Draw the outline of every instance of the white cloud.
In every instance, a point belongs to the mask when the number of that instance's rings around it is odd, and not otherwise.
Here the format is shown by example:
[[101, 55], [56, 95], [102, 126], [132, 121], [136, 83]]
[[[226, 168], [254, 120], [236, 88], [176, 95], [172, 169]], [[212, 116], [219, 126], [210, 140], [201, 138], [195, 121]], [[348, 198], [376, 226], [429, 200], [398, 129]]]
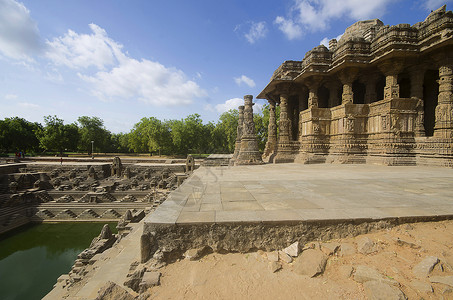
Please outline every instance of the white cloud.
[[[238, 98], [234, 98], [227, 100], [223, 103], [215, 105], [215, 110], [219, 113], [223, 113], [228, 111], [232, 109], [238, 109], [239, 106], [244, 105], [244, 99]], [[262, 104], [256, 103], [253, 105], [254, 113], [258, 113], [262, 112], [263, 106]], [[211, 104], [204, 107], [208, 110], [212, 108]]]
[[[354, 21], [373, 18], [379, 18], [385, 13], [387, 6], [394, 1], [388, 0], [346, 0], [342, 1], [332, 0], [294, 0], [294, 4], [288, 17], [277, 16], [274, 22], [278, 27], [290, 40], [302, 37], [303, 31], [319, 31], [327, 29], [331, 20], [336, 19], [346, 18]], [[428, 0], [432, 2], [437, 0]]]
[[39, 105], [32, 103], [25, 102], [21, 102], [17, 104], [19, 105], [18, 106], [22, 107], [20, 108], [29, 109], [35, 109], [40, 107]]
[[[47, 42], [50, 50], [45, 55], [55, 64], [81, 70], [78, 74], [80, 78], [89, 83], [95, 96], [102, 100], [108, 100], [117, 98], [128, 99], [137, 98], [146, 103], [157, 105], [170, 105], [189, 104], [193, 102], [194, 98], [199, 98], [207, 95], [206, 91], [200, 88], [194, 80], [188, 80], [186, 75], [181, 70], [166, 67], [160, 63], [144, 59], [138, 60], [130, 57], [122, 50], [123, 46], [110, 38], [105, 30], [94, 24], [89, 24], [92, 34], [79, 34], [70, 30], [63, 36]], [[89, 73], [87, 68], [96, 68], [95, 73]]]
[[217, 112], [222, 113], [226, 112], [232, 109], [239, 109], [237, 108], [241, 105], [244, 105], [244, 100], [240, 98], [234, 98], [227, 100], [224, 103], [218, 104], [215, 106], [215, 108]]
[[51, 41], [46, 41], [49, 48], [45, 55], [56, 65], [64, 65], [73, 69], [87, 68], [93, 66], [99, 69], [104, 69], [124, 59], [125, 57], [121, 50], [123, 46], [117, 43], [108, 37], [105, 30], [95, 24], [88, 24], [93, 34], [79, 34], [69, 29], [64, 36], [55, 38]]
[[435, 10], [439, 8], [444, 4], [445, 4], [452, 1], [450, 0], [427, 0], [423, 5], [425, 9], [430, 10]]
[[93, 93], [101, 99], [106, 100], [114, 98], [118, 98], [129, 99], [135, 97], [146, 103], [165, 106], [169, 105], [188, 104], [192, 103], [194, 98], [199, 98], [208, 95], [193, 81], [187, 80], [185, 75], [182, 71], [172, 68], [168, 68], [157, 62], [146, 60], [139, 61], [128, 57], [123, 63], [107, 72], [101, 71], [92, 76], [79, 74], [80, 77], [93, 85]]
[[3, 97], [7, 100], [13, 100], [18, 98], [19, 97], [15, 94], [7, 94]]
[[286, 35], [289, 40], [300, 38], [302, 35], [302, 29], [300, 25], [294, 23], [294, 21], [290, 19], [286, 19], [283, 17], [279, 16], [278, 15], [273, 23], [277, 24], [279, 29]]
[[252, 88], [255, 87], [256, 84], [255, 84], [254, 80], [244, 75], [243, 75], [239, 77], [235, 77], [234, 80], [236, 83], [236, 84], [240, 86], [243, 83], [247, 85]]
[[35, 21], [31, 18], [29, 10], [21, 3], [11, 0], [0, 0], [0, 52], [7, 57], [20, 60], [32, 61], [31, 56], [42, 51], [42, 45], [38, 28]]
[[244, 35], [247, 40], [250, 44], [254, 44], [256, 41], [265, 37], [267, 33], [267, 29], [266, 22], [262, 21], [257, 23], [252, 21], [251, 23], [250, 30], [246, 33]]

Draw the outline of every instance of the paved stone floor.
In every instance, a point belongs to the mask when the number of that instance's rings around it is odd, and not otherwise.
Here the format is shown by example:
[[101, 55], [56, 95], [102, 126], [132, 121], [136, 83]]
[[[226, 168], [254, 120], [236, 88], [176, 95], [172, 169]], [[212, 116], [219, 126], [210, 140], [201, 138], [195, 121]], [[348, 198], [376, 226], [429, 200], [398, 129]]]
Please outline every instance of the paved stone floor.
[[370, 165], [336, 165], [269, 164], [258, 166], [214, 167], [200, 167], [152, 214], [147, 217], [145, 223], [172, 224], [259, 222], [277, 222], [323, 220], [377, 219], [400, 217], [413, 217], [453, 215], [453, 169], [443, 168], [412, 166], [405, 167]]

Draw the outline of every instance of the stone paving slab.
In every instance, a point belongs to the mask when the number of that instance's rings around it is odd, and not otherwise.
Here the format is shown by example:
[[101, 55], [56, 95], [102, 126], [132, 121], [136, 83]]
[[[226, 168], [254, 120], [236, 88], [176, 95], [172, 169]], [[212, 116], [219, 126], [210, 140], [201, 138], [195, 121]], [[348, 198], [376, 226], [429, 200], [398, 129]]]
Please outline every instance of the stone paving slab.
[[192, 174], [157, 210], [146, 218], [145, 223], [164, 224], [235, 223], [278, 222], [366, 219], [378, 220], [387, 218], [453, 216], [453, 169], [415, 166], [337, 165], [268, 164], [256, 166], [212, 167], [201, 167]]

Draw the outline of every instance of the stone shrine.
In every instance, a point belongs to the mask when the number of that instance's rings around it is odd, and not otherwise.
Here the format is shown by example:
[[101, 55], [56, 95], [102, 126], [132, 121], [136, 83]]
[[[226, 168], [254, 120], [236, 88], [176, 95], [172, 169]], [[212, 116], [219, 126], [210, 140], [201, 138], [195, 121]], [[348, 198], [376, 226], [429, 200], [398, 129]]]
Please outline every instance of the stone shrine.
[[253, 96], [251, 95], [244, 96], [243, 122], [242, 129], [239, 121], [238, 124], [238, 137], [241, 132], [240, 143], [240, 149], [237, 158], [234, 162], [235, 165], [249, 165], [262, 164], [263, 162], [260, 153], [258, 149], [258, 143], [255, 131], [255, 127], [253, 119], [253, 107], [254, 103], [252, 103]]
[[[263, 157], [267, 162], [334, 163], [376, 163], [388, 165], [428, 165], [453, 166], [453, 14], [444, 6], [432, 12], [425, 20], [414, 25], [402, 24], [393, 26], [385, 25], [378, 19], [357, 22], [348, 28], [339, 40], [331, 39], [328, 48], [323, 45], [317, 46], [307, 53], [302, 61], [285, 61], [274, 73], [269, 83], [257, 97], [268, 100], [270, 107], [269, 135]], [[279, 134], [277, 139], [275, 111], [275, 104], [280, 105], [281, 113], [278, 123]]]

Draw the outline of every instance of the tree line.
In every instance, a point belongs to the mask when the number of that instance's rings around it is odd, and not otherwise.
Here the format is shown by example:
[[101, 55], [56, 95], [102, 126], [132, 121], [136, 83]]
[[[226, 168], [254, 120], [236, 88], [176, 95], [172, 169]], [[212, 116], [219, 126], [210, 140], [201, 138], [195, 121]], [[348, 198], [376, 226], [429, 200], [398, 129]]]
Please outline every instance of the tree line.
[[[111, 133], [104, 125], [104, 121], [98, 117], [81, 116], [73, 123], [64, 125], [64, 121], [56, 116], [45, 116], [43, 124], [36, 122], [31, 122], [19, 117], [7, 118], [0, 120], [0, 153], [6, 153], [23, 152], [35, 155], [49, 153], [77, 152], [90, 154], [92, 150], [96, 153], [147, 153], [163, 155], [180, 155], [210, 153], [230, 153], [234, 152], [238, 121], [238, 110], [231, 110], [222, 114], [217, 122], [203, 123], [199, 114], [193, 114], [179, 120], [160, 120], [154, 117], [144, 117], [127, 133]], [[263, 151], [266, 142], [269, 119], [269, 110], [266, 105], [260, 114], [254, 114], [255, 129], [257, 133], [260, 150]]]

